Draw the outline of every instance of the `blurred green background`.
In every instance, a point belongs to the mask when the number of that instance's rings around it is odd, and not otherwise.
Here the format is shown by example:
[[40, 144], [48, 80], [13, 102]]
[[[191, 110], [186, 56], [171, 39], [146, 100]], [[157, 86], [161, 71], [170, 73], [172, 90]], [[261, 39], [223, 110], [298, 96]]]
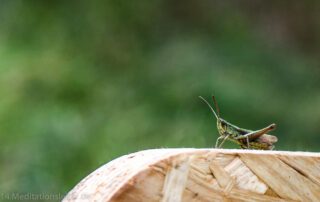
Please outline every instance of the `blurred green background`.
[[[0, 189], [2, 193], [16, 192], [27, 193], [66, 193], [81, 179], [101, 165], [124, 154], [150, 148], [187, 147], [205, 148], [213, 146], [218, 135], [214, 118], [205, 104], [198, 99], [199, 94], [207, 98], [214, 94], [217, 98], [223, 118], [243, 128], [258, 129], [275, 122], [279, 128], [272, 133], [279, 137], [276, 150], [305, 151], [319, 151], [320, 111], [320, 3], [316, 1], [180, 1], [176, 0], [148, 1], [18, 1], [0, 1], [0, 138]], [[225, 147], [238, 148], [235, 144], [229, 143]]]

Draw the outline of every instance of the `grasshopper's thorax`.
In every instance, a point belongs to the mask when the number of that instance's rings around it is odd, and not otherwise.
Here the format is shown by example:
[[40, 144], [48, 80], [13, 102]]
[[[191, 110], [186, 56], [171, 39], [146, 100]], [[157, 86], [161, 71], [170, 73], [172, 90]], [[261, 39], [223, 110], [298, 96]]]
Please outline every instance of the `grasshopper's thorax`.
[[219, 133], [221, 136], [225, 136], [229, 135], [231, 138], [234, 137], [238, 136], [239, 135], [237, 130], [235, 130], [234, 126], [226, 121], [220, 118], [217, 122], [217, 128], [219, 132]]

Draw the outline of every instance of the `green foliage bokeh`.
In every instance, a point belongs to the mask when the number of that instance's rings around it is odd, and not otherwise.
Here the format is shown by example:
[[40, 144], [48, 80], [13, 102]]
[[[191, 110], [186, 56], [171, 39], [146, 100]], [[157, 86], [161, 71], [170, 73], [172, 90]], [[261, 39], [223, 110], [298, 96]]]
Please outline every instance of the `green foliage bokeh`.
[[[213, 94], [217, 97], [222, 117], [230, 122], [247, 129], [258, 129], [275, 122], [279, 128], [273, 132], [279, 139], [275, 149], [282, 150], [319, 151], [320, 111], [320, 71], [319, 67], [320, 37], [319, 3], [310, 1], [294, 3], [288, 1], [273, 3], [259, 1], [254, 3], [249, 1], [242, 3], [218, 1], [94, 1], [85, 3], [81, 1], [2, 1], [0, 9], [0, 143], [0, 192], [65, 193], [84, 177], [99, 166], [118, 156], [144, 149], [175, 147], [212, 147], [218, 135], [214, 118], [207, 107], [198, 99], [199, 95], [209, 98]], [[238, 148], [233, 144], [227, 144], [228, 148]]]

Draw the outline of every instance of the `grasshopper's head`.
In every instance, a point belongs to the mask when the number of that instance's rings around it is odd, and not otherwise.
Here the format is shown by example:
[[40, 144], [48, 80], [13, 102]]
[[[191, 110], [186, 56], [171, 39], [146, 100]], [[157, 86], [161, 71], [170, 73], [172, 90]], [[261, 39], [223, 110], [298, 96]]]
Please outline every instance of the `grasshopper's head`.
[[[216, 111], [213, 108], [203, 97], [199, 96], [199, 98], [203, 100], [209, 107], [216, 118], [217, 122], [217, 128], [220, 135], [222, 135], [226, 133], [227, 129], [227, 125], [228, 125], [226, 121], [221, 118], [220, 117], [220, 111], [217, 103], [214, 96], [212, 96], [213, 101], [216, 109]], [[215, 112], [217, 111], [217, 113]]]
[[229, 124], [228, 122], [221, 118], [217, 119], [217, 128], [218, 130], [220, 135], [227, 133], [228, 133], [229, 129], [228, 131]]

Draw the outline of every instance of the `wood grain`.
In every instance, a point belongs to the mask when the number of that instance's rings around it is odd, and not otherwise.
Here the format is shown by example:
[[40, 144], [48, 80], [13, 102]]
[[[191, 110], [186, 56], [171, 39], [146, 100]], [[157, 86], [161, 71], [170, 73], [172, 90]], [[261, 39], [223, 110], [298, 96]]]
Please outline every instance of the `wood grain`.
[[255, 201], [320, 201], [320, 153], [272, 151], [242, 150], [210, 149], [156, 149], [138, 152], [120, 157], [104, 165], [93, 172], [76, 185], [65, 197], [63, 201], [135, 201], [161, 201], [165, 202], [174, 201]]

